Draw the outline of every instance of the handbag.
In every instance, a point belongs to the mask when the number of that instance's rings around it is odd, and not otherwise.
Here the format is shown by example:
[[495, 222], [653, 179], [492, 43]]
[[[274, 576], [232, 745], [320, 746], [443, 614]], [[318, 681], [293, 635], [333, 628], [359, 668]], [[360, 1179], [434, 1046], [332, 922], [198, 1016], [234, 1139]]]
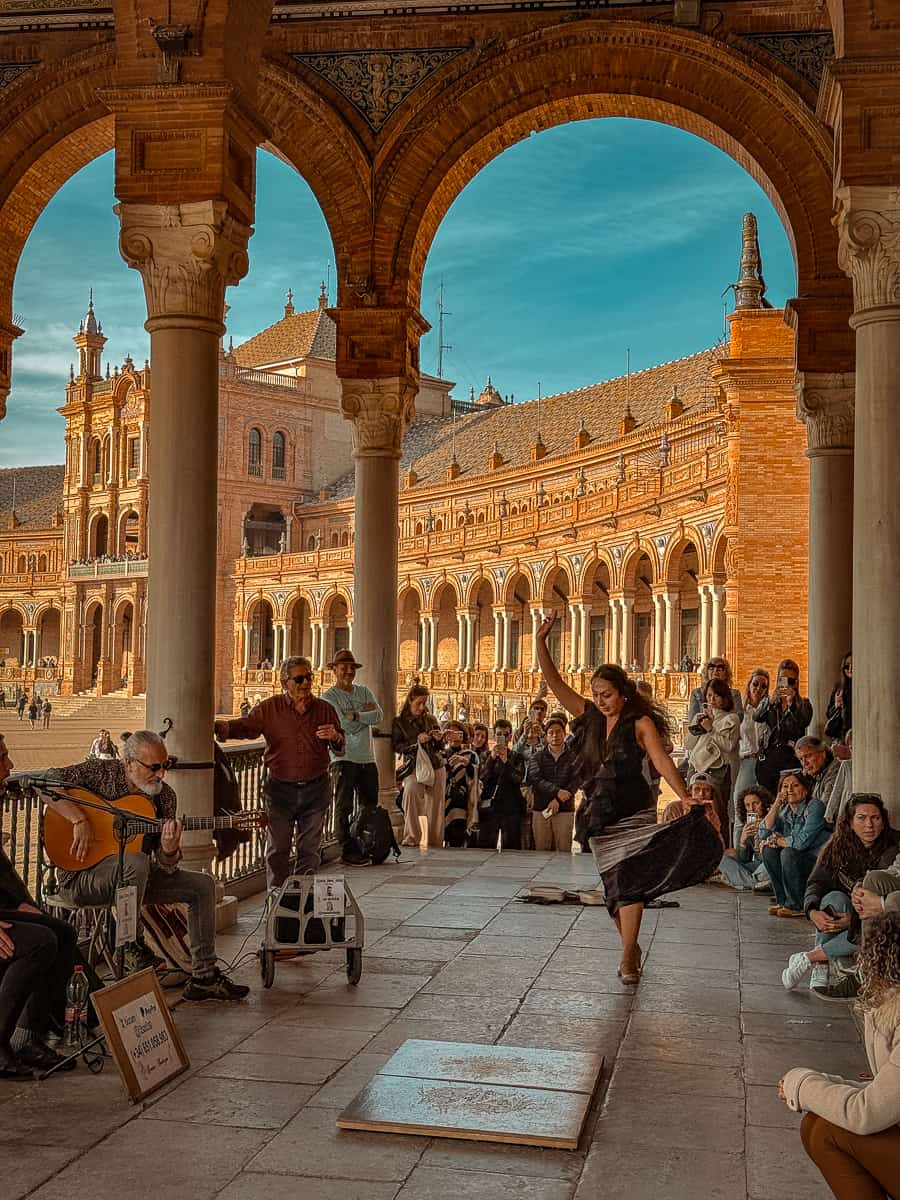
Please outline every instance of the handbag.
[[435, 780], [435, 771], [425, 746], [419, 743], [416, 755], [415, 776], [418, 783], [425, 787], [433, 787]]

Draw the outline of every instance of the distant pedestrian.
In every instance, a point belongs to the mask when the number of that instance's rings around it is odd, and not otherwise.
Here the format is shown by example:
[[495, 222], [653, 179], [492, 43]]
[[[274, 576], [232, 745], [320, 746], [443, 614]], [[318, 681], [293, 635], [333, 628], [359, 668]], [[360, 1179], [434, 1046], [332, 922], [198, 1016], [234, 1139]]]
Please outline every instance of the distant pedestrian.
[[250, 702], [249, 702], [246, 697], [240, 702], [239, 711], [241, 718], [244, 718], [248, 716], [251, 710]]
[[23, 720], [28, 700], [27, 692], [23, 692], [19, 697], [17, 703], [17, 709], [19, 722]]
[[50, 724], [52, 708], [51, 702], [45, 697], [42, 707], [43, 729], [50, 729]]
[[0, 689], [0, 709], [6, 709], [6, 694], [5, 689]]
[[36, 729], [36, 722], [40, 712], [40, 706], [38, 700], [33, 697], [28, 707], [28, 714], [30, 725], [32, 729]]

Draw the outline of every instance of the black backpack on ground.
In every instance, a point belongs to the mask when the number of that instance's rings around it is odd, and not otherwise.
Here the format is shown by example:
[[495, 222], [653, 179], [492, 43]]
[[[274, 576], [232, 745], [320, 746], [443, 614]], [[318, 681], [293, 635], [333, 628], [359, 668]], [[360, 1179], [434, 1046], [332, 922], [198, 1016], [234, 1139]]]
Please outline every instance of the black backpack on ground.
[[392, 852], [396, 859], [400, 857], [400, 851], [395, 838], [388, 811], [379, 805], [362, 807], [352, 823], [350, 844], [344, 848], [343, 857], [348, 861], [370, 862], [374, 865], [379, 865], [385, 861]]

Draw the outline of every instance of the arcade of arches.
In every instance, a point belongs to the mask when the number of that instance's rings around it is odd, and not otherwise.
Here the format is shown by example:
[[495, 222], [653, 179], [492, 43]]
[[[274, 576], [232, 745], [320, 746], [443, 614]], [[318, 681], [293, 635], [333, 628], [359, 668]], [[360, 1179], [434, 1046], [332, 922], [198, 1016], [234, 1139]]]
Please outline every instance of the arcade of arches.
[[[403, 531], [398, 460], [419, 389], [420, 285], [431, 239], [453, 199], [486, 162], [532, 130], [584, 117], [627, 115], [677, 124], [725, 149], [759, 181], [780, 211], [795, 251], [798, 289], [785, 314], [795, 344], [772, 357], [765, 348], [780, 315], [733, 323], [728, 364], [717, 392], [724, 396], [724, 450], [735, 470], [806, 484], [806, 465], [793, 445], [770, 447], [764, 391], [782, 396], [784, 354], [807, 436], [809, 524], [809, 687], [817, 704], [852, 636], [855, 673], [855, 786], [894, 797], [900, 710], [885, 701], [896, 680], [900, 618], [891, 587], [900, 566], [896, 469], [900, 440], [894, 396], [900, 371], [900, 207], [897, 184], [900, 26], [880, 0], [802, 0], [790, 6], [674, 4], [595, 9], [434, 12], [412, 0], [401, 16], [379, 15], [351, 0], [334, 16], [319, 7], [266, 0], [133, 0], [85, 5], [90, 19], [50, 0], [0, 32], [0, 214], [6, 234], [0, 247], [0, 397], [8, 394], [13, 363], [12, 285], [21, 248], [44, 204], [75, 170], [114, 144], [121, 253], [145, 281], [153, 372], [153, 491], [147, 516], [135, 509], [155, 571], [146, 627], [148, 722], [178, 710], [172, 752], [200, 761], [209, 759], [215, 661], [217, 417], [225, 289], [246, 275], [254, 204], [254, 149], [266, 143], [307, 178], [323, 208], [338, 263], [335, 367], [353, 439], [353, 594], [340, 597], [320, 565], [266, 615], [240, 614], [278, 652], [303, 625], [300, 601], [308, 606], [310, 647], [320, 660], [352, 618], [354, 649], [389, 716], [395, 702], [397, 647], [440, 669], [455, 624], [469, 661], [527, 665], [532, 613], [554, 598], [568, 615], [560, 647], [570, 666], [581, 666], [584, 645], [602, 636], [634, 655], [661, 658], [689, 628], [676, 614], [699, 610], [698, 625], [742, 641], [740, 614], [753, 595], [760, 557], [790, 545], [777, 501], [756, 541], [740, 536], [739, 510], [723, 495], [720, 544], [708, 545], [678, 513], [678, 562], [695, 552], [698, 610], [690, 610], [670, 555], [628, 530], [620, 560], [592, 551], [594, 577], [610, 571], [608, 597], [563, 563], [572, 536], [529, 506], [522, 549], [503, 559], [515, 517], [492, 510], [482, 529], [508, 521], [503, 539], [465, 542], [451, 589], [401, 583], [397, 560]], [[115, 580], [75, 624], [102, 668], [121, 654]], [[211, 779], [196, 771], [181, 790], [187, 812], [210, 805]], [[106, 515], [85, 528], [108, 555], [121, 526]], [[190, 43], [158, 45], [152, 31], [168, 21], [190, 26]], [[115, 446], [86, 447], [92, 478], [114, 468]], [[23, 607], [24, 656], [35, 655], [34, 615]], [[436, 525], [417, 554], [431, 574]], [[759, 606], [761, 637], [779, 606]], [[743, 438], [744, 401], [755, 417]], [[251, 590], [240, 571], [234, 592]], [[738, 289], [738, 310], [754, 306]]]

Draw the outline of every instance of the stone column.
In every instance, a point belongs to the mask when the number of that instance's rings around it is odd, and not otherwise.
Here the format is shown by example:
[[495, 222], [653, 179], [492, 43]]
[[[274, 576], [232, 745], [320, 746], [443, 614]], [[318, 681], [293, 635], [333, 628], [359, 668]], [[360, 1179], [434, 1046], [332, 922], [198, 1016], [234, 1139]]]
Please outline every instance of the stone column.
[[352, 652], [354, 644], [353, 637], [354, 620], [348, 618], [348, 647]]
[[502, 669], [502, 656], [503, 650], [502, 615], [501, 611], [495, 609], [493, 613], [494, 631], [494, 658], [493, 669], [496, 673]]
[[698, 590], [700, 602], [700, 625], [698, 637], [698, 651], [701, 668], [711, 656], [710, 635], [710, 615], [711, 604], [710, 585], [704, 584], [698, 584]]
[[[355, 652], [362, 664], [361, 681], [371, 689], [383, 711], [382, 730], [389, 731], [396, 712], [399, 470], [403, 427], [413, 414], [417, 382], [415, 378], [397, 375], [375, 379], [342, 378], [342, 411], [351, 422], [355, 467], [354, 616]], [[380, 780], [381, 802], [390, 807], [395, 790], [393, 753], [388, 738], [373, 739]], [[339, 321], [339, 343], [343, 336]]]
[[577, 604], [570, 602], [567, 606], [567, 611], [569, 635], [568, 670], [571, 674], [578, 670], [579, 656], [578, 650], [579, 642], [580, 617]]
[[475, 613], [468, 612], [465, 614], [467, 629], [467, 633], [466, 637], [467, 647], [466, 670], [471, 671], [475, 670], [476, 653], [476, 647], [475, 630], [477, 617]]
[[458, 641], [457, 670], [460, 672], [466, 670], [467, 654], [466, 636], [468, 627], [466, 620], [466, 614], [458, 611], [456, 615], [457, 623], [457, 637]]
[[621, 640], [622, 640], [621, 663], [626, 670], [630, 669], [631, 664], [634, 658], [633, 631], [633, 613], [634, 601], [633, 597], [626, 596], [621, 599], [622, 613]]
[[537, 654], [537, 632], [539, 627], [543, 620], [543, 609], [532, 606], [530, 608], [532, 644], [532, 651], [531, 672], [538, 672], [540, 669]]
[[620, 597], [610, 597], [609, 602], [611, 621], [609, 654], [610, 660], [613, 664], [621, 664], [621, 616]]
[[[218, 354], [223, 325], [225, 287], [238, 282], [248, 270], [247, 242], [252, 230], [229, 214], [227, 202], [210, 200], [178, 205], [120, 204], [116, 210], [121, 222], [120, 251], [127, 264], [141, 272], [146, 296], [153, 368], [153, 478], [149, 517], [150, 597], [147, 640], [147, 725], [158, 730], [167, 715], [175, 722], [167, 742], [171, 754], [193, 762], [212, 762], [215, 677], [218, 412]], [[208, 816], [213, 808], [212, 767], [172, 774], [182, 813]], [[208, 858], [209, 835], [185, 835], [188, 857]]]
[[665, 640], [663, 669], [669, 671], [677, 671], [680, 665], [680, 649], [677, 624], [679, 595], [675, 593], [663, 593], [663, 599], [666, 611], [665, 618]]
[[661, 672], [664, 666], [666, 633], [665, 632], [666, 611], [663, 593], [653, 593], [654, 613], [654, 642], [652, 664], [653, 672]]
[[418, 623], [419, 632], [417, 662], [416, 667], [417, 671], [424, 671], [427, 660], [427, 631], [426, 618], [424, 614], [419, 614]]
[[853, 281], [854, 311], [850, 323], [856, 334], [856, 377], [853, 486], [853, 590], [852, 623], [854, 731], [853, 790], [881, 793], [896, 823], [900, 817], [900, 805], [896, 785], [900, 755], [900, 706], [891, 702], [900, 652], [900, 610], [895, 589], [900, 575], [900, 509], [898, 505], [897, 466], [900, 456], [900, 424], [897, 413], [897, 394], [900, 383], [900, 191], [895, 187], [838, 187], [836, 191], [840, 265]]
[[809, 695], [813, 704], [813, 724], [810, 731], [822, 735], [829, 693], [839, 675], [839, 664], [851, 644], [853, 569], [853, 462], [854, 376], [800, 372], [795, 381], [798, 417], [806, 423], [810, 471], [809, 508], [808, 644], [809, 648]]
[[580, 615], [580, 632], [579, 636], [580, 650], [578, 669], [582, 671], [589, 671], [599, 664], [593, 664], [589, 661], [590, 647], [590, 627], [591, 605], [587, 603], [582, 603], [579, 607]]
[[719, 584], [710, 586], [712, 614], [711, 625], [711, 633], [710, 656], [719, 656], [723, 654], [724, 611], [725, 594], [724, 588]]
[[311, 665], [314, 670], [322, 670], [325, 654], [325, 624], [324, 619], [319, 619], [310, 623], [312, 636]]
[[437, 668], [437, 621], [434, 614], [428, 614], [427, 619], [428, 643], [428, 669], [434, 672]]

